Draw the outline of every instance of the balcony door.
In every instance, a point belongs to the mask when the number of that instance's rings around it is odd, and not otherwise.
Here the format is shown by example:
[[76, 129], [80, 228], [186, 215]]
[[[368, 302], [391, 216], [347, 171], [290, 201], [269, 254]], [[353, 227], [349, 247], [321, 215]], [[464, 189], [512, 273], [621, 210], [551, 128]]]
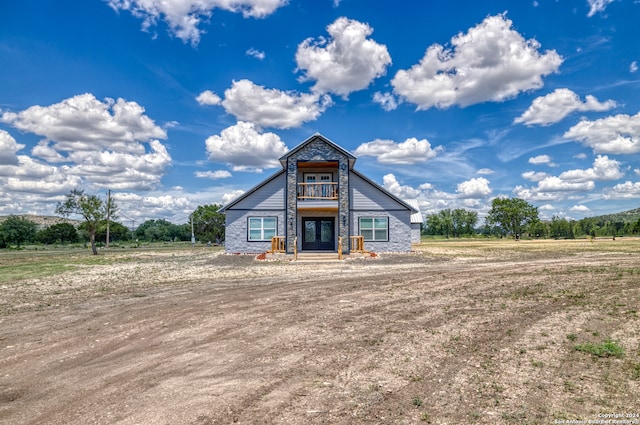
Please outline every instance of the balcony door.
[[302, 250], [335, 250], [335, 241], [335, 219], [331, 217], [312, 218], [302, 217], [303, 233], [303, 239]]
[[325, 183], [332, 183], [332, 173], [304, 173], [304, 183], [306, 183], [306, 189], [307, 195], [311, 198], [326, 198], [331, 196], [332, 192], [332, 187]]

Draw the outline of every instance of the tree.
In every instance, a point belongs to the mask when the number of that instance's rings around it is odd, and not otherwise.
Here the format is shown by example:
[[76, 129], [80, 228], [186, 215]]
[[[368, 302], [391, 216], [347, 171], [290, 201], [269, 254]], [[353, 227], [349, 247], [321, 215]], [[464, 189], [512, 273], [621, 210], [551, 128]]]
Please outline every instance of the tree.
[[453, 228], [454, 236], [459, 237], [462, 235], [472, 235], [474, 231], [477, 221], [478, 213], [473, 211], [469, 211], [464, 209], [454, 209], [452, 213]]
[[191, 215], [193, 221], [194, 231], [200, 240], [212, 241], [219, 243], [224, 240], [225, 232], [225, 215], [219, 211], [222, 206], [217, 204], [200, 206]]
[[79, 236], [75, 227], [69, 223], [59, 223], [50, 226], [42, 230], [37, 233], [37, 240], [43, 244], [70, 243], [76, 242], [79, 240]]
[[34, 241], [37, 227], [36, 223], [22, 217], [11, 215], [0, 224], [0, 247], [9, 246], [14, 244], [20, 247], [22, 243]]
[[511, 234], [515, 238], [519, 236], [527, 225], [538, 220], [538, 209], [521, 198], [495, 198], [492, 202], [492, 207], [487, 216], [486, 221], [489, 226], [499, 225], [505, 234]]
[[557, 239], [561, 238], [566, 239], [573, 239], [573, 233], [571, 227], [571, 223], [567, 219], [558, 217], [554, 215], [552, 219], [550, 227], [551, 231], [551, 237]]
[[110, 202], [104, 201], [95, 195], [86, 195], [83, 190], [75, 189], [66, 195], [66, 200], [56, 206], [56, 213], [66, 217], [72, 214], [77, 214], [82, 216], [85, 221], [84, 226], [89, 236], [93, 255], [97, 255], [96, 240], [96, 233], [101, 222], [108, 216], [114, 219], [117, 208], [114, 202]]
[[[130, 238], [130, 231], [127, 227], [122, 224], [115, 221], [111, 221], [110, 224], [110, 236], [109, 234], [110, 241], [121, 241], [126, 240]], [[96, 239], [99, 241], [106, 241], [106, 221], [104, 221], [99, 224], [96, 234]]]

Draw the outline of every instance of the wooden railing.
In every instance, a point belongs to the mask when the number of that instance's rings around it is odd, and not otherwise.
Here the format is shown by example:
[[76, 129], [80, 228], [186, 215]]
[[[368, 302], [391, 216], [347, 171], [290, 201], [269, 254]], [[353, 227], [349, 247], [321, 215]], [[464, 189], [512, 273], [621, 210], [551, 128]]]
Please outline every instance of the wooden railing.
[[359, 236], [355, 235], [357, 236], [350, 236], [350, 251], [355, 252], [363, 253], [365, 252], [364, 247], [364, 236]]
[[271, 240], [271, 253], [285, 253], [286, 251], [286, 247], [285, 243], [286, 241], [286, 237], [284, 236], [273, 236]]
[[297, 197], [301, 200], [314, 200], [318, 199], [331, 200], [338, 200], [338, 182], [325, 182], [323, 183], [298, 183]]
[[297, 260], [298, 255], [297, 244], [298, 239], [297, 236], [294, 239], [294, 260]]
[[338, 254], [339, 260], [343, 260], [343, 255], [342, 240], [342, 236], [339, 236], [338, 239]]

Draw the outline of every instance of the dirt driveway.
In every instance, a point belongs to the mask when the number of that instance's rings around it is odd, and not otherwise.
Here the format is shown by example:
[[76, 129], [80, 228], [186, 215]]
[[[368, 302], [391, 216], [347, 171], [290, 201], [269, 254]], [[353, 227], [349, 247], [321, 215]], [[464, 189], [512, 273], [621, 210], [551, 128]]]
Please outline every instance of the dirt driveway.
[[[569, 423], [568, 419], [595, 420], [619, 413], [639, 422], [640, 391], [640, 244], [620, 250], [582, 242], [558, 249], [531, 244], [434, 244], [413, 255], [382, 255], [376, 259], [327, 263], [264, 263], [247, 256], [229, 256], [206, 250], [106, 254], [112, 261], [44, 278], [0, 285], [0, 424], [371, 424], [449, 423], [524, 424]], [[625, 350], [623, 356], [599, 356], [575, 349], [578, 345], [599, 344], [610, 339]]]

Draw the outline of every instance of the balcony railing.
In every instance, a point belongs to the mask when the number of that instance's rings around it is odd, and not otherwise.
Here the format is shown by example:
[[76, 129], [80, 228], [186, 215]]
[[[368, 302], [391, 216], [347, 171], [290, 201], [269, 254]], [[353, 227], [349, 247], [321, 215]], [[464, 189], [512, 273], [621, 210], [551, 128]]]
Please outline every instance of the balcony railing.
[[297, 196], [299, 200], [338, 200], [338, 182], [325, 182], [323, 183], [298, 183]]

